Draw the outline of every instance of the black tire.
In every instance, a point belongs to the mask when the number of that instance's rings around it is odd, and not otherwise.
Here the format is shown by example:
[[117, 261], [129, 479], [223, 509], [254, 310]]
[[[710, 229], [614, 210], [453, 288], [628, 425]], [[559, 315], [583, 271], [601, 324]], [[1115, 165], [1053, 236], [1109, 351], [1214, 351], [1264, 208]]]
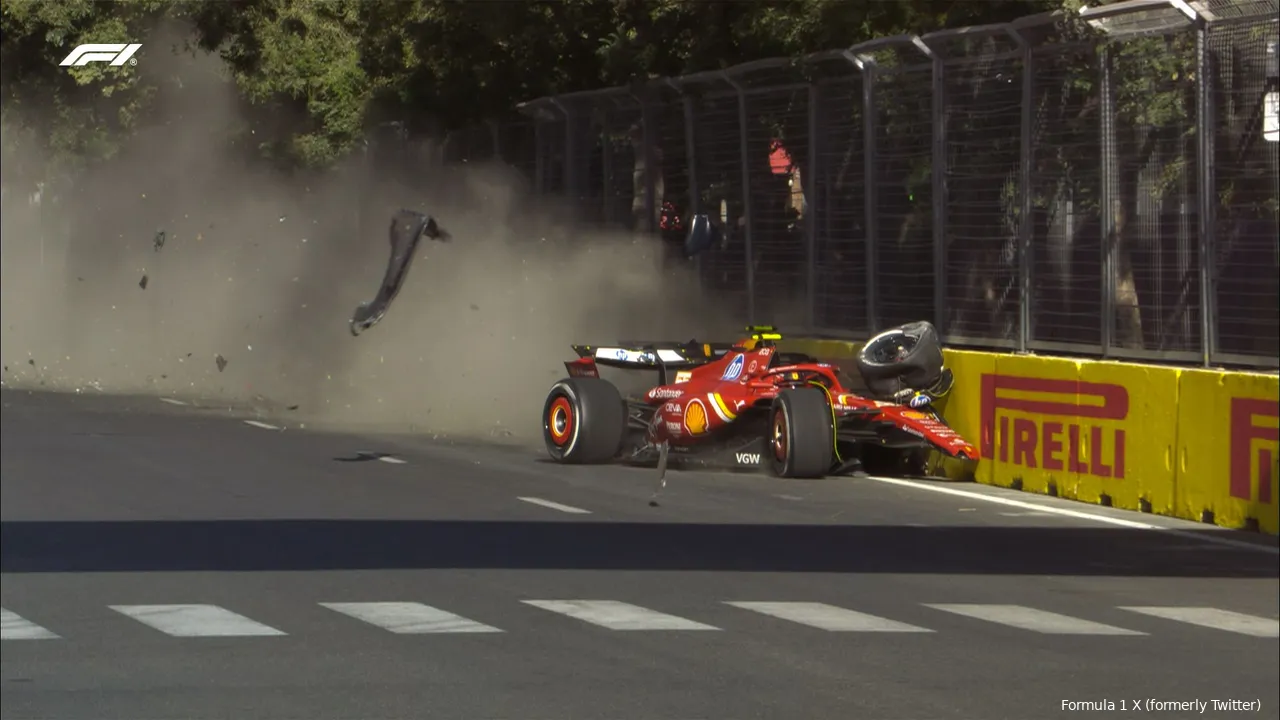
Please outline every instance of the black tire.
[[[936, 329], [927, 320], [898, 326], [881, 333], [867, 341], [858, 352], [855, 362], [866, 387], [877, 397], [888, 397], [903, 389], [924, 390], [937, 383], [942, 374], [944, 362], [940, 341]], [[901, 346], [907, 347], [905, 354], [899, 355], [894, 351]]]
[[834, 459], [834, 419], [826, 393], [818, 388], [785, 389], [774, 399], [770, 411], [766, 443], [770, 469], [775, 476], [787, 478], [813, 478], [824, 477], [831, 470]]
[[601, 464], [613, 460], [620, 451], [625, 435], [627, 421], [626, 406], [617, 388], [610, 382], [599, 377], [564, 378], [552, 386], [545, 401], [543, 415], [544, 439], [548, 453], [553, 460], [568, 464]]

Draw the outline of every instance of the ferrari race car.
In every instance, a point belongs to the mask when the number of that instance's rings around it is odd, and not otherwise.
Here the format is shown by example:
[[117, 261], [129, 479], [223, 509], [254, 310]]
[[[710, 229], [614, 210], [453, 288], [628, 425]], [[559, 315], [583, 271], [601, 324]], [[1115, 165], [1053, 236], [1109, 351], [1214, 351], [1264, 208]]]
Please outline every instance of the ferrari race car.
[[[976, 461], [977, 449], [949, 427], [933, 404], [950, 390], [954, 376], [945, 368], [935, 329], [927, 322], [901, 326], [878, 335], [863, 346], [857, 358], [858, 371], [870, 393], [855, 393], [838, 367], [805, 354], [779, 351], [776, 341], [783, 339], [772, 327], [749, 327], [747, 336], [733, 343], [677, 343], [623, 342], [611, 347], [574, 345], [578, 359], [565, 362], [568, 376], [552, 385], [543, 409], [544, 440], [552, 460], [571, 464], [656, 463], [663, 475], [668, 463], [749, 469], [765, 467], [779, 477], [818, 477], [864, 471], [880, 474], [921, 474], [929, 452]], [[616, 385], [600, 376], [599, 367], [657, 371], [659, 383], [637, 397], [624, 398]]]

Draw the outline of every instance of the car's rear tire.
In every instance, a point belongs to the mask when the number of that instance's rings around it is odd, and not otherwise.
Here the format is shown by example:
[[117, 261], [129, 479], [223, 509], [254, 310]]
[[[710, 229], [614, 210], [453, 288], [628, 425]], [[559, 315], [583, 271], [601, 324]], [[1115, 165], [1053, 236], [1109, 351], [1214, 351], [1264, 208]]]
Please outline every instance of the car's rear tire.
[[543, 412], [544, 439], [548, 453], [553, 460], [568, 464], [593, 464], [606, 463], [614, 459], [620, 451], [625, 435], [627, 420], [626, 406], [617, 388], [607, 380], [589, 377], [563, 379], [554, 384], [548, 393]]
[[788, 478], [811, 478], [824, 477], [833, 466], [835, 430], [832, 410], [825, 392], [817, 388], [785, 389], [775, 398], [770, 409], [767, 441], [766, 445], [770, 469], [775, 476]]

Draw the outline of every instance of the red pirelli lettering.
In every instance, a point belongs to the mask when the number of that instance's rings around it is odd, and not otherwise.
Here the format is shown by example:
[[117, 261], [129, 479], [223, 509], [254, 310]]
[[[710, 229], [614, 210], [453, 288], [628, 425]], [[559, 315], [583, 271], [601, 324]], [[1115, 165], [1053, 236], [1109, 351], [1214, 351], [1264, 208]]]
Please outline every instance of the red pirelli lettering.
[[[984, 374], [981, 381], [981, 449], [983, 456], [1032, 469], [1038, 468], [1122, 479], [1125, 473], [1125, 429], [1106, 430], [1102, 427], [1083, 424], [1081, 420], [1125, 420], [1129, 412], [1129, 396], [1126, 388], [1116, 384]], [[1000, 395], [1000, 390], [1064, 396], [1062, 400], [1021, 398]], [[1046, 417], [1037, 419], [1021, 418], [997, 417], [998, 409]], [[1090, 450], [1087, 461], [1082, 459], [1083, 437], [1088, 438]]]
[[1252, 398], [1232, 397], [1230, 412], [1230, 447], [1229, 490], [1232, 497], [1252, 501], [1254, 480], [1254, 460], [1257, 460], [1258, 501], [1267, 504], [1272, 503], [1273, 470], [1276, 458], [1273, 447], [1262, 446], [1255, 449], [1255, 440], [1267, 443], [1280, 443], [1280, 427], [1261, 425], [1255, 421], [1260, 417], [1280, 418], [1280, 404], [1274, 401]]

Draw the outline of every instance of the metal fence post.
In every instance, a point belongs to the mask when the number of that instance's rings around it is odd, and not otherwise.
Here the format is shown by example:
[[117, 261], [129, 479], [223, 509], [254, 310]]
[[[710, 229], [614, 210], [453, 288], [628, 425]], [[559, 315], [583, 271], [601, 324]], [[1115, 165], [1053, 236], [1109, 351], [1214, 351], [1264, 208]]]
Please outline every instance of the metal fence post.
[[[611, 135], [611, 127], [608, 110], [598, 104], [594, 106], [593, 114], [598, 118], [600, 131], [598, 139], [601, 147], [601, 170], [600, 185], [601, 193], [600, 204], [602, 220], [606, 225], [614, 221], [614, 203], [612, 198], [614, 177], [613, 156], [613, 139]], [[616, 102], [609, 98], [609, 102]]]
[[745, 277], [746, 285], [748, 324], [755, 324], [755, 293], [753, 254], [753, 229], [750, 174], [750, 162], [747, 115], [747, 102], [745, 89], [726, 72], [722, 70], [721, 77], [737, 92], [739, 123], [744, 231]]
[[916, 45], [931, 59], [932, 70], [931, 117], [933, 133], [931, 161], [933, 267], [934, 271], [933, 294], [934, 323], [939, 333], [945, 335], [950, 331], [947, 319], [947, 293], [949, 286], [947, 258], [948, 253], [947, 242], [948, 159], [947, 154], [947, 100], [944, 59], [942, 53], [930, 49], [921, 42]]
[[562, 153], [564, 194], [568, 196], [575, 210], [579, 208], [578, 203], [581, 195], [580, 174], [577, 160], [578, 156], [577, 149], [579, 136], [575, 131], [575, 117], [567, 105], [557, 97], [552, 96], [549, 101], [560, 112], [564, 119], [564, 147]]
[[1198, 121], [1197, 126], [1197, 202], [1201, 315], [1200, 319], [1202, 362], [1205, 367], [1210, 366], [1217, 352], [1217, 333], [1216, 310], [1217, 288], [1215, 227], [1216, 195], [1214, 166], [1216, 122], [1214, 102], [1213, 65], [1209, 42], [1210, 25], [1202, 21], [1196, 30], [1197, 78], [1196, 93]]
[[1116, 195], [1117, 172], [1115, 114], [1115, 99], [1112, 70], [1112, 53], [1105, 43], [1099, 50], [1100, 94], [1101, 175], [1100, 182], [1101, 262], [1102, 276], [1100, 305], [1101, 311], [1100, 343], [1102, 357], [1109, 357], [1114, 343], [1115, 315], [1114, 301], [1115, 297], [1116, 253]]
[[861, 73], [863, 80], [864, 187], [865, 275], [866, 316], [868, 334], [875, 335], [879, 326], [877, 316], [877, 274], [878, 216], [876, 118], [876, 112], [874, 89], [876, 64], [874, 59], [867, 55], [856, 55], [847, 51], [843, 54]]
[[1027, 354], [1033, 333], [1032, 320], [1033, 239], [1034, 235], [1033, 206], [1034, 190], [1033, 186], [1034, 154], [1033, 136], [1035, 119], [1034, 95], [1035, 89], [1035, 66], [1032, 46], [1016, 27], [1011, 26], [1008, 31], [1019, 47], [1022, 57], [1019, 187], [1020, 222], [1018, 227], [1020, 304], [1019, 313], [1018, 352]]
[[651, 235], [658, 231], [657, 222], [655, 216], [659, 204], [655, 195], [657, 186], [655, 173], [656, 159], [655, 145], [656, 141], [652, 109], [647, 92], [632, 93], [632, 97], [640, 104], [641, 111], [642, 137], [643, 152], [645, 165], [645, 183], [646, 195], [645, 204], [647, 233]]
[[810, 330], [816, 327], [816, 303], [818, 260], [817, 251], [817, 213], [820, 206], [818, 198], [821, 184], [818, 180], [820, 176], [818, 171], [819, 115], [821, 105], [819, 85], [811, 82], [808, 93], [808, 133], [809, 137], [806, 174], [801, 177], [803, 210], [802, 216], [805, 230], [806, 284], [806, 327]]
[[687, 167], [687, 174], [689, 185], [689, 211], [685, 214], [691, 217], [699, 213], [701, 206], [701, 197], [698, 172], [696, 133], [696, 110], [693, 96], [682, 92], [683, 119], [686, 145]]
[[494, 120], [490, 119], [485, 122], [488, 129], [490, 138], [491, 146], [492, 160], [501, 163], [505, 162], [500, 125]]
[[[673, 83], [673, 87], [682, 94], [683, 119], [686, 148], [686, 167], [689, 186], [689, 203], [688, 210], [684, 214], [691, 228], [694, 217], [701, 211], [701, 194], [699, 179], [697, 156], [696, 127], [696, 110], [694, 97], [684, 91], [677, 83]], [[698, 270], [698, 277], [702, 279], [703, 259], [703, 254], [699, 253], [694, 260]]]
[[539, 196], [546, 193], [546, 175], [547, 169], [546, 156], [546, 138], [545, 121], [535, 117], [534, 122], [534, 147], [535, 160], [534, 175], [534, 189]]

